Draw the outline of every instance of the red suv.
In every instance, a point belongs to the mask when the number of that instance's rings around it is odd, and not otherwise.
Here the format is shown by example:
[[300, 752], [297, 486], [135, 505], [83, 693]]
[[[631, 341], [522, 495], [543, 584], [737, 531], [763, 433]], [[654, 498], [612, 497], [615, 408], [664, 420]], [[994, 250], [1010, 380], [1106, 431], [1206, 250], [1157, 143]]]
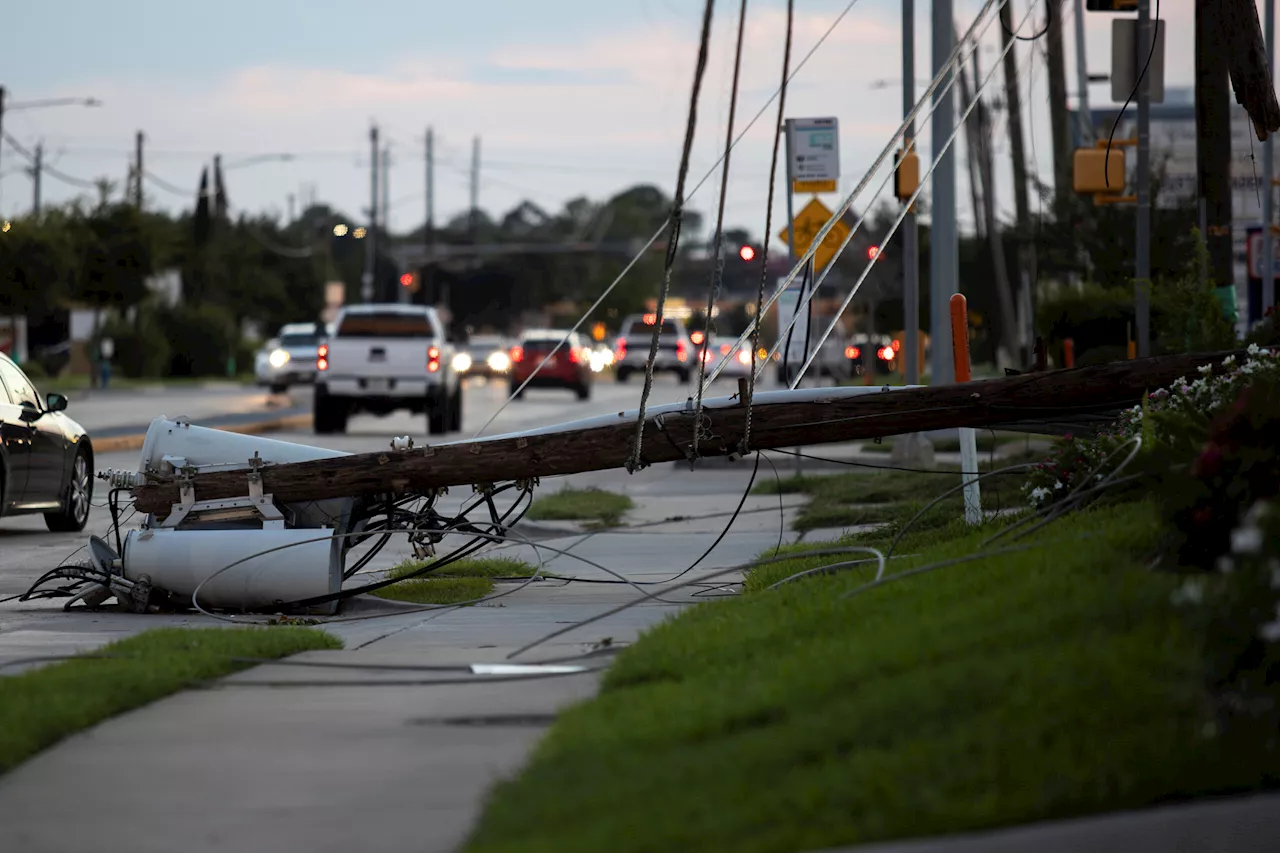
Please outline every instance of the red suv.
[[[523, 397], [523, 391], [517, 391], [535, 370], [539, 370], [525, 388], [550, 387], [573, 390], [581, 401], [589, 398], [592, 380], [589, 351], [584, 347], [583, 340], [578, 334], [552, 330], [539, 330], [525, 333], [518, 344], [510, 350], [510, 392], [518, 398]], [[562, 340], [566, 341], [552, 356], [548, 356]]]

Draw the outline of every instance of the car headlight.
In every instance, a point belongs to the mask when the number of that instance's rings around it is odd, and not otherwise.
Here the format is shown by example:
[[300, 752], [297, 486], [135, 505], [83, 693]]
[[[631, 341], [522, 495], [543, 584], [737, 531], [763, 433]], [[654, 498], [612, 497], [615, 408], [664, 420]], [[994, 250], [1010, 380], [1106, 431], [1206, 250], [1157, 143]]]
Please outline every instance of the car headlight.
[[510, 357], [504, 352], [498, 351], [489, 355], [487, 362], [488, 366], [493, 370], [497, 372], [505, 372], [510, 366]]
[[472, 360], [469, 354], [463, 352], [459, 352], [453, 357], [452, 364], [454, 371], [459, 372], [465, 372], [469, 370], [472, 364]]
[[286, 365], [290, 360], [290, 356], [288, 352], [282, 349], [275, 349], [269, 356], [268, 360], [271, 367], [279, 369]]

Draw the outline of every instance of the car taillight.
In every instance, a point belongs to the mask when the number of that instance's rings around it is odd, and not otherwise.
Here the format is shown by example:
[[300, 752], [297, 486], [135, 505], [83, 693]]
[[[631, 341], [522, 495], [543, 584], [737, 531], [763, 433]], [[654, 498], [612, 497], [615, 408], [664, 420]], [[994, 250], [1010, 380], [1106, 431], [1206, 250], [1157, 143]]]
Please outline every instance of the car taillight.
[[737, 357], [738, 361], [745, 366], [751, 365], [751, 355], [749, 350], [743, 349], [738, 352]]
[[683, 340], [677, 341], [676, 352], [678, 360], [682, 362], [687, 361], [687, 350]]
[[440, 368], [440, 361], [439, 363], [440, 352], [439, 348], [435, 346], [429, 346], [428, 353], [427, 370], [432, 373], [437, 372]]
[[524, 356], [523, 349], [518, 346], [511, 348], [510, 355], [510, 361], [513, 363], [519, 363], [523, 361]]
[[328, 356], [329, 349], [327, 345], [320, 345], [317, 352], [317, 371], [326, 371], [328, 367], [327, 355]]
[[722, 344], [720, 347], [720, 353], [723, 355], [728, 355], [732, 347], [728, 344]]
[[627, 350], [626, 342], [626, 338], [619, 338], [616, 343], [615, 354], [615, 361], [620, 361], [625, 359]]
[[568, 356], [570, 363], [577, 364], [580, 360], [580, 351], [575, 347], [571, 347], [568, 352]]
[[859, 347], [855, 346], [847, 346], [845, 352], [845, 354], [848, 359], [855, 360], [861, 358], [861, 352]]

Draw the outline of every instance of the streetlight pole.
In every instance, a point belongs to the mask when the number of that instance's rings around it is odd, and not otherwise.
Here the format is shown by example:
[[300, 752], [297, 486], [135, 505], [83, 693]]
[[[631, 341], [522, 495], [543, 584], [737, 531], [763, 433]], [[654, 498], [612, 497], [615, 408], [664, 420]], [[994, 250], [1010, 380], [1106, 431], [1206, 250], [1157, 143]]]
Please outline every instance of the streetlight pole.
[[0, 150], [2, 150], [3, 128], [3, 118], [6, 111], [73, 105], [92, 107], [102, 106], [102, 102], [95, 98], [62, 98], [46, 99], [6, 104], [6, 89], [0, 85]]

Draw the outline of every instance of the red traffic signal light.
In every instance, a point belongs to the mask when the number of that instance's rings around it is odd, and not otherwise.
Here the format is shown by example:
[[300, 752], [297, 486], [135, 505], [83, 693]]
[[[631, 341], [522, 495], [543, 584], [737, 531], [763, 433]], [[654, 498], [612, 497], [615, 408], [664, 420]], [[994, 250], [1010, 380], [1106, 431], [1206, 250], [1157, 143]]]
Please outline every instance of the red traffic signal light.
[[399, 279], [401, 286], [406, 287], [412, 286], [414, 278], [413, 273], [403, 273]]
[[752, 261], [756, 255], [755, 249], [749, 245], [743, 245], [739, 252], [740, 257], [745, 261]]
[[880, 253], [880, 249], [877, 245], [868, 246], [867, 255], [869, 259], [876, 259]]

